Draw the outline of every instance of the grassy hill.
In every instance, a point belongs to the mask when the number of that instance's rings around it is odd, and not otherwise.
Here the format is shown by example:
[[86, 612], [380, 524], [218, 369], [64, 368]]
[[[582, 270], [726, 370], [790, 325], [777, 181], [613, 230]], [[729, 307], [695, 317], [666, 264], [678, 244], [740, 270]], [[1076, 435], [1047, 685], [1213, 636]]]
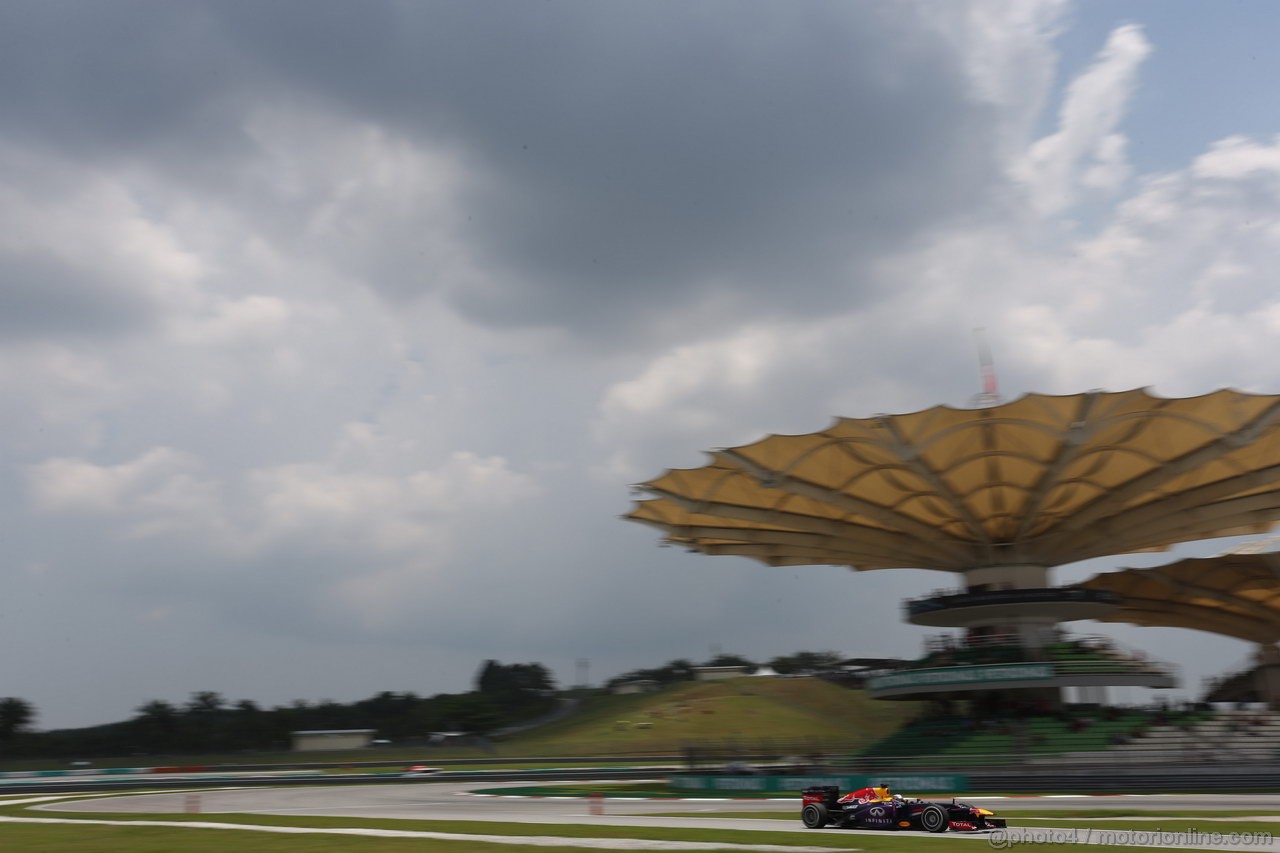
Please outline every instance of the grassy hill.
[[[913, 704], [870, 700], [864, 691], [840, 687], [816, 678], [741, 678], [728, 681], [679, 683], [654, 693], [634, 695], [593, 694], [584, 699], [580, 710], [565, 719], [498, 740], [489, 746], [426, 747], [401, 744], [373, 749], [314, 752], [251, 752], [220, 754], [180, 754], [112, 757], [92, 756], [97, 767], [130, 767], [156, 765], [299, 764], [335, 767], [351, 762], [399, 762], [450, 767], [453, 760], [474, 759], [519, 761], [545, 757], [607, 755], [638, 756], [681, 753], [685, 745], [718, 746], [734, 740], [747, 752], [763, 748], [766, 741], [780, 754], [805, 754], [809, 747], [854, 752], [900, 728], [916, 710]], [[66, 768], [65, 759], [8, 759], [0, 755], [0, 771]]]
[[817, 740], [854, 747], [879, 738], [900, 727], [911, 706], [869, 699], [864, 691], [844, 688], [816, 678], [746, 678], [726, 681], [683, 683], [650, 694], [604, 695], [588, 699], [581, 710], [567, 719], [503, 740], [498, 749], [504, 755], [552, 755], [675, 753], [686, 743], [771, 740], [776, 744]]

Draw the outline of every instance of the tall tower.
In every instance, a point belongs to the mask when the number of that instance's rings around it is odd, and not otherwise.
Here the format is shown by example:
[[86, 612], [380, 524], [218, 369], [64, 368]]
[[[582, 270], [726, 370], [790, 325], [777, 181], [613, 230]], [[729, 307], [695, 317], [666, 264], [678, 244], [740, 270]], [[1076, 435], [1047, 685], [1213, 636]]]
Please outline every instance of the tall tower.
[[985, 330], [980, 327], [974, 329], [975, 344], [978, 352], [980, 371], [982, 386], [982, 391], [972, 399], [971, 404], [976, 408], [985, 408], [998, 405], [1004, 401], [998, 391], [997, 379], [990, 350], [986, 340]]

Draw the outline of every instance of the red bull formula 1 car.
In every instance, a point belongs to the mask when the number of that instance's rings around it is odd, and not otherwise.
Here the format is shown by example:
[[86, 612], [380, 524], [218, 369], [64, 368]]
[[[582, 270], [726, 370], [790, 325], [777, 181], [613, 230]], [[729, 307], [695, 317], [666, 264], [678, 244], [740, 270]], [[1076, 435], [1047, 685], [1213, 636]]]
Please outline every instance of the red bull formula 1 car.
[[804, 789], [801, 817], [806, 828], [817, 829], [831, 824], [841, 828], [855, 828], [889, 830], [913, 830], [941, 833], [950, 830], [971, 832], [1006, 828], [1006, 820], [994, 817], [992, 811], [957, 802], [928, 802], [918, 799], [908, 799], [892, 794], [887, 786], [864, 788], [842, 797], [837, 786], [817, 786]]

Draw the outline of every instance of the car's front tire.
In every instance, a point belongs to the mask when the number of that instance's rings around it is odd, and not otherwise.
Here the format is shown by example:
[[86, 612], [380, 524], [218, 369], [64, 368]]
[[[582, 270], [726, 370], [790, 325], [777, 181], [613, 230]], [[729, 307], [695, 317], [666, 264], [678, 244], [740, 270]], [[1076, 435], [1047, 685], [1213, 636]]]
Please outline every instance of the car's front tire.
[[830, 816], [825, 806], [815, 803], [811, 803], [803, 807], [801, 816], [803, 824], [808, 828], [813, 829], [817, 829], [822, 828], [830, 822]]
[[949, 827], [950, 820], [946, 812], [942, 807], [935, 804], [930, 804], [919, 814], [918, 821], [922, 829], [932, 833], [944, 833]]

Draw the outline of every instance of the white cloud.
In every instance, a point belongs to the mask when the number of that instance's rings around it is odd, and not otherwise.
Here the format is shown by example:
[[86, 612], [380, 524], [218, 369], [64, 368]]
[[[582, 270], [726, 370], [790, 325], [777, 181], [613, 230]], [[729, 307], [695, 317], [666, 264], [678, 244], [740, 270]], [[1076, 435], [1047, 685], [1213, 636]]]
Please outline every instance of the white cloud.
[[603, 394], [592, 430], [598, 444], [613, 449], [596, 473], [608, 481], [634, 480], [644, 473], [635, 456], [654, 435], [679, 436], [690, 442], [719, 434], [721, 443], [743, 429], [734, 416], [741, 414], [742, 400], [756, 398], [773, 372], [801, 356], [816, 335], [812, 329], [806, 330], [787, 323], [776, 327], [752, 326], [719, 339], [679, 346], [654, 358], [637, 376], [613, 384]]
[[[620, 383], [607, 391], [602, 406], [607, 418], [623, 420], [638, 415], [650, 415], [659, 410], [670, 409], [675, 402], [685, 402], [695, 406], [698, 399], [708, 400], [718, 389], [725, 386], [741, 388], [754, 385], [777, 354], [783, 342], [781, 329], [748, 328], [720, 340], [676, 347], [671, 353], [659, 357], [637, 378]], [[686, 409], [683, 417], [703, 418]]]
[[1125, 25], [1114, 30], [1093, 64], [1069, 84], [1059, 115], [1059, 126], [1056, 132], [1037, 141], [1012, 172], [1028, 186], [1032, 207], [1042, 214], [1053, 214], [1069, 208], [1077, 199], [1080, 185], [1113, 192], [1121, 186], [1128, 173], [1124, 154], [1126, 138], [1116, 132], [1135, 88], [1138, 69], [1152, 48], [1138, 25]]
[[1271, 177], [1280, 176], [1280, 137], [1274, 145], [1265, 145], [1243, 136], [1232, 136], [1214, 143], [1207, 152], [1195, 159], [1191, 171], [1196, 178], [1239, 179], [1249, 177]]
[[372, 446], [381, 463], [370, 468], [343, 463], [338, 456], [324, 461], [262, 467], [219, 480], [196, 474], [206, 467], [193, 457], [169, 448], [152, 448], [130, 462], [106, 466], [75, 458], [53, 458], [28, 468], [28, 486], [34, 507], [44, 512], [125, 516], [122, 535], [135, 538], [177, 533], [204, 539], [204, 546], [243, 558], [286, 543], [322, 544], [343, 549], [368, 549], [375, 553], [402, 553], [418, 547], [448, 545], [454, 520], [465, 513], [499, 513], [538, 494], [539, 488], [530, 476], [512, 471], [504, 458], [456, 450], [437, 468], [411, 467], [415, 460], [388, 449], [386, 439], [357, 424], [347, 431], [348, 442], [353, 434]]
[[537, 494], [538, 490], [531, 477], [511, 471], [505, 459], [458, 451], [438, 468], [377, 473], [359, 470], [343, 470], [328, 463], [281, 466], [253, 471], [248, 476], [251, 499], [260, 519], [251, 538], [260, 542], [293, 537], [370, 548], [378, 552], [400, 552], [449, 539], [444, 519], [470, 512], [498, 512]]
[[54, 458], [27, 468], [27, 483], [34, 507], [42, 512], [112, 517], [119, 520], [118, 534], [125, 539], [143, 539], [166, 535], [185, 535], [218, 527], [221, 519], [218, 483], [203, 474], [200, 462], [188, 454], [157, 446], [131, 461], [114, 465], [97, 465], [81, 458]]
[[973, 98], [981, 104], [994, 107], [993, 119], [1003, 124], [1000, 138], [1005, 156], [1022, 151], [1051, 91], [1057, 58], [1051, 42], [1062, 31], [1069, 4], [1064, 0], [1028, 0], [1012, 4], [998, 0], [980, 0], [969, 3], [944, 2], [924, 7], [921, 15], [922, 23], [936, 27], [944, 37], [953, 41], [962, 58]]
[[156, 508], [165, 503], [161, 498], [166, 495], [181, 504], [189, 504], [190, 494], [182, 485], [190, 483], [189, 472], [197, 466], [192, 458], [170, 448], [158, 447], [148, 451], [132, 461], [115, 465], [97, 465], [79, 458], [55, 458], [28, 468], [28, 483], [36, 508], [51, 512], [118, 513]]
[[40, 255], [57, 261], [92, 278], [100, 286], [140, 299], [159, 307], [181, 305], [192, 296], [210, 266], [189, 247], [161, 211], [151, 210], [138, 195], [131, 175], [53, 159], [16, 146], [0, 146], [0, 173], [24, 176], [0, 186], [0, 255]]
[[214, 299], [207, 314], [181, 317], [175, 323], [172, 335], [175, 342], [192, 344], [233, 343], [249, 338], [268, 338], [281, 335], [292, 313], [289, 304], [279, 297], [258, 294], [235, 299]]

